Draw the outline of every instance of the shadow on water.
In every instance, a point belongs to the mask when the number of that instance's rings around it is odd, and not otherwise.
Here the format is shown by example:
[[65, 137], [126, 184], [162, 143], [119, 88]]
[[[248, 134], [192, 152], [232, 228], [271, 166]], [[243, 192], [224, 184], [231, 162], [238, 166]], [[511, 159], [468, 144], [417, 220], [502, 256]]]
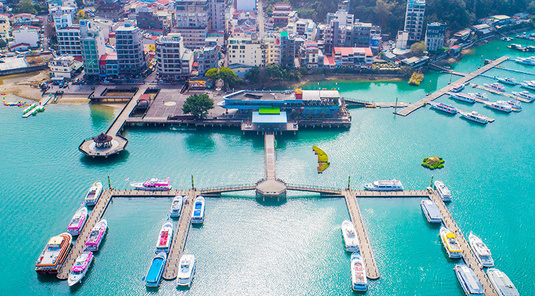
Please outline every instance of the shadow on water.
[[98, 105], [94, 105], [90, 104], [89, 106], [90, 110], [90, 115], [91, 121], [94, 127], [99, 128], [99, 129], [104, 127], [111, 123], [114, 119], [115, 118], [114, 113], [114, 109], [113, 107]]
[[201, 134], [195, 133], [191, 133], [186, 139], [186, 147], [190, 150], [195, 152], [196, 151], [212, 151], [214, 148], [216, 144], [211, 135], [207, 133], [199, 133]]
[[124, 150], [117, 154], [112, 155], [107, 158], [103, 158], [101, 157], [97, 158], [93, 158], [89, 156], [83, 154], [80, 158], [81, 163], [89, 167], [103, 167], [126, 162], [130, 154], [128, 150]]
[[265, 206], [272, 207], [276, 207], [284, 205], [287, 201], [287, 198], [282, 198], [278, 200], [269, 198], [263, 199], [259, 197], [257, 197], [256, 200], [260, 205]]
[[37, 274], [37, 279], [38, 277], [39, 282], [45, 283], [52, 282], [57, 282], [59, 281], [56, 274]]

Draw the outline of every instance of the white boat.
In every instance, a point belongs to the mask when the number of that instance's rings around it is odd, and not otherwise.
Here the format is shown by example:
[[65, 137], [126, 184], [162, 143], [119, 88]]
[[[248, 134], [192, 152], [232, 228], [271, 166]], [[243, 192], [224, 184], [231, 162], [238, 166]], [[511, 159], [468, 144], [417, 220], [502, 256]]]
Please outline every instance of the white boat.
[[488, 123], [488, 119], [485, 116], [481, 115], [475, 111], [473, 111], [468, 113], [464, 112], [461, 113], [461, 117], [475, 122], [483, 124], [487, 124]]
[[463, 101], [469, 103], [475, 103], [476, 101], [474, 98], [469, 95], [461, 93], [449, 93], [450, 97], [460, 101]]
[[463, 263], [462, 265], [456, 265], [454, 269], [459, 282], [462, 288], [467, 296], [476, 295], [484, 295], [484, 290], [479, 280], [472, 269]]
[[455, 92], [456, 93], [462, 91], [465, 87], [465, 85], [463, 84], [456, 84], [451, 88], [451, 92]]
[[505, 78], [497, 78], [497, 80], [501, 83], [511, 85], [517, 85], [520, 83], [518, 82], [513, 78], [509, 78], [507, 77]]
[[42, 252], [39, 257], [36, 263], [35, 268], [36, 272], [40, 274], [56, 274], [63, 265], [72, 246], [72, 236], [68, 233], [62, 233], [61, 235], [55, 236], [50, 239]]
[[166, 180], [161, 180], [157, 178], [153, 178], [147, 181], [143, 182], [141, 182], [131, 183], [131, 186], [135, 188], [137, 190], [160, 191], [166, 191], [171, 190], [172, 186], [171, 187], [169, 180], [169, 176]]
[[71, 271], [68, 278], [68, 286], [72, 286], [80, 282], [85, 276], [90, 266], [94, 259], [94, 255], [93, 252], [85, 250], [79, 255], [75, 261]]
[[434, 182], [435, 187], [437, 192], [444, 202], [448, 202], [451, 201], [451, 193], [450, 191], [445, 185], [442, 181], [438, 181], [438, 180]]
[[457, 110], [455, 107], [441, 103], [429, 102], [429, 103], [431, 106], [431, 108], [435, 109], [451, 114], [457, 114], [458, 111]]
[[490, 84], [484, 84], [484, 86], [493, 90], [501, 92], [505, 92], [505, 87], [497, 83], [494, 83]]
[[100, 182], [95, 182], [89, 189], [87, 193], [85, 198], [85, 202], [86, 206], [94, 206], [100, 197], [102, 192], [102, 183]]
[[194, 204], [194, 208], [192, 214], [191, 223], [194, 224], [202, 224], [204, 221], [205, 201], [204, 197], [200, 196], [199, 196], [195, 199]]
[[535, 95], [530, 93], [531, 92], [526, 91], [523, 91], [519, 92], [513, 92], [512, 91], [513, 95], [529, 100], [531, 103], [534, 99], [535, 101]]
[[524, 81], [526, 82], [521, 83], [521, 87], [532, 90], [535, 90], [535, 84], [533, 82], [529, 81]]
[[368, 183], [364, 184], [364, 188], [367, 190], [374, 191], [401, 191], [403, 190], [403, 186], [401, 182], [397, 180], [393, 179], [394, 180], [383, 180], [375, 181], [372, 183]]
[[485, 101], [489, 99], [488, 98], [486, 94], [484, 93], [468, 93], [468, 95], [477, 100], [481, 100]]
[[421, 201], [421, 208], [429, 223], [441, 223], [442, 221], [442, 216], [438, 208], [434, 202], [426, 199]]
[[173, 224], [170, 222], [166, 222], [162, 227], [159, 234], [158, 239], [156, 246], [156, 254], [163, 252], [168, 253], [173, 239]]
[[456, 259], [462, 258], [462, 250], [460, 246], [454, 233], [450, 231], [450, 230], [443, 226], [442, 226], [440, 230], [440, 234], [439, 234], [442, 242], [448, 254], [449, 258]]
[[502, 101], [498, 101], [496, 102], [486, 102], [484, 103], [486, 107], [500, 111], [504, 112], [509, 113], [512, 111], [512, 106], [506, 102]]
[[72, 235], [73, 236], [78, 236], [86, 222], [88, 212], [86, 207], [81, 207], [83, 208], [78, 209], [72, 218], [68, 226], [68, 233]]
[[181, 212], [183, 203], [183, 197], [180, 195], [176, 195], [178, 196], [175, 196], [172, 202], [170, 213], [170, 217], [172, 218], [176, 218], [180, 217]]
[[85, 245], [87, 250], [92, 251], [98, 251], [99, 247], [103, 240], [107, 230], [107, 220], [105, 219], [101, 219], [93, 228], [90, 233], [86, 241]]
[[526, 65], [533, 66], [535, 65], [535, 59], [529, 58], [519, 58], [515, 59], [515, 62]]
[[359, 253], [353, 253], [351, 257], [351, 269], [352, 289], [355, 291], [367, 291], [367, 281], [364, 261]]
[[501, 296], [519, 296], [520, 294], [515, 286], [507, 275], [501, 271], [495, 268], [492, 268], [487, 271], [487, 274], [492, 284]]
[[185, 254], [180, 258], [179, 265], [179, 269], [177, 274], [178, 284], [180, 286], [186, 286], [190, 287], [195, 273], [195, 256], [192, 254]]
[[471, 232], [469, 236], [469, 242], [472, 249], [476, 255], [477, 258], [480, 263], [481, 266], [486, 267], [493, 267], [494, 265], [494, 260], [493, 260], [491, 252], [488, 247], [484, 244], [482, 240]]
[[342, 224], [342, 233], [344, 240], [346, 251], [351, 252], [355, 252], [359, 251], [359, 241], [356, 232], [356, 230], [352, 222], [348, 220], [344, 220]]

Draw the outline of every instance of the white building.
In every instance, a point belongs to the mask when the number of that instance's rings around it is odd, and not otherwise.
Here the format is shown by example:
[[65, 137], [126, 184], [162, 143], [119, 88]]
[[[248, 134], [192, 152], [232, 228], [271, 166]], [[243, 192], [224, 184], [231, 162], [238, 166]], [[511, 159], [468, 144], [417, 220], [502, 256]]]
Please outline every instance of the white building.
[[[182, 35], [184, 44], [188, 49], [198, 49], [203, 47], [208, 32], [211, 28], [210, 7], [208, 0], [178, 0], [174, 2], [175, 20], [174, 26], [172, 32], [180, 33]], [[222, 16], [224, 19], [224, 14]]]
[[70, 79], [72, 76], [72, 74], [75, 70], [75, 62], [73, 56], [62, 56], [64, 57], [59, 57], [51, 59], [48, 64], [52, 77], [59, 78]]
[[267, 66], [268, 65], [273, 64], [277, 65], [281, 65], [281, 54], [280, 41], [278, 38], [272, 37], [267, 37], [262, 40], [263, 56], [263, 65]]
[[410, 43], [421, 41], [422, 37], [423, 25], [424, 20], [425, 8], [426, 5], [425, 0], [408, 0], [406, 10], [405, 22], [404, 31], [408, 31], [408, 39]]
[[5, 39], [8, 37], [9, 37], [9, 32], [11, 29], [10, 21], [9, 20], [9, 16], [6, 14], [0, 14], [0, 38]]
[[116, 31], [116, 43], [117, 59], [119, 66], [119, 70], [120, 74], [135, 76], [141, 74], [147, 67], [147, 66], [142, 39], [141, 31], [136, 27], [129, 23], [127, 23], [120, 27]]
[[405, 31], [398, 31], [398, 33], [396, 39], [396, 49], [403, 50], [407, 49], [407, 46], [409, 37], [409, 33]]
[[60, 17], [63, 15], [68, 14], [72, 16], [74, 16], [76, 13], [76, 7], [74, 6], [53, 6], [49, 8], [49, 15], [51, 15], [54, 19], [55, 21], [56, 17]]
[[27, 44], [29, 48], [34, 48], [38, 46], [39, 40], [39, 32], [40, 28], [38, 27], [24, 25], [15, 29], [13, 29], [12, 34], [14, 41], [10, 44], [10, 48], [11, 47], [22, 44]]
[[436, 22], [427, 25], [425, 38], [425, 42], [427, 51], [433, 51], [442, 50], [445, 42], [445, 37], [446, 25]]
[[263, 65], [263, 52], [262, 45], [258, 39], [246, 38], [228, 38], [228, 61], [229, 65], [235, 64], [239, 64], [249, 66], [259, 66]]
[[209, 3], [210, 8], [211, 30], [214, 31], [224, 32], [226, 26], [225, 21], [225, 1], [223, 0], [210, 0], [210, 5]]
[[189, 67], [182, 68], [182, 57], [186, 51], [181, 34], [177, 33], [170, 33], [165, 36], [162, 36], [157, 39], [155, 44], [156, 50], [155, 57], [157, 58], [158, 62], [156, 70], [158, 77], [165, 80], [176, 80], [181, 78], [190, 74], [190, 70]]
[[65, 14], [55, 20], [56, 33], [58, 44], [59, 50], [58, 55], [64, 55], [81, 56], [82, 54], [80, 43], [80, 26], [72, 23], [72, 16], [68, 14]]

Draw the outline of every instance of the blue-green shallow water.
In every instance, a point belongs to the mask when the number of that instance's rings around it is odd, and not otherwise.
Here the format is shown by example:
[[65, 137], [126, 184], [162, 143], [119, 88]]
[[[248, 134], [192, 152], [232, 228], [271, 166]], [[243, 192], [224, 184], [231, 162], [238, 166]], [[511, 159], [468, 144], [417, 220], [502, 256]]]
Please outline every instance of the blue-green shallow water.
[[[82, 139], [106, 129], [114, 117], [109, 109], [84, 106], [52, 105], [45, 113], [23, 120], [19, 108], [0, 107], [2, 163], [0, 218], [3, 231], [0, 235], [1, 295], [137, 295], [141, 294], [244, 295], [352, 295], [350, 287], [349, 255], [343, 251], [340, 223], [349, 216], [343, 199], [298, 198], [293, 195], [283, 204], [261, 205], [248, 194], [220, 199], [208, 198], [204, 226], [191, 229], [186, 249], [198, 257], [196, 278], [190, 291], [175, 289], [176, 283], [163, 281], [157, 292], [146, 289], [141, 279], [145, 276], [153, 256], [157, 234], [167, 215], [171, 199], [115, 199], [106, 213], [110, 229], [93, 267], [80, 287], [73, 289], [53, 278], [37, 277], [33, 269], [36, 258], [50, 237], [64, 231], [90, 183], [98, 179], [105, 182], [109, 173], [115, 188], [127, 188], [130, 181], [170, 176], [174, 187], [188, 188], [193, 173], [197, 187], [254, 182], [263, 176], [263, 138], [243, 135], [237, 131], [218, 131], [214, 132], [161, 129], [131, 129], [126, 133], [129, 143], [127, 152], [106, 161], [87, 159], [76, 149]], [[535, 217], [533, 176], [535, 105], [523, 103], [523, 112], [504, 115], [477, 105], [469, 106], [441, 97], [446, 102], [496, 118], [495, 122], [484, 127], [427, 109], [419, 110], [407, 117], [395, 117], [390, 109], [353, 109], [353, 127], [348, 131], [306, 130], [292, 136], [277, 137], [277, 176], [292, 183], [345, 187], [350, 174], [352, 188], [359, 188], [363, 182], [396, 177], [410, 190], [428, 187], [432, 175], [446, 183], [454, 193], [454, 200], [448, 207], [465, 233], [473, 231], [491, 247], [497, 267], [508, 274], [523, 295], [531, 295], [534, 278], [532, 265], [535, 248], [530, 242], [535, 239], [532, 223]], [[371, 282], [367, 295], [463, 295], [453, 272], [455, 262], [447, 260], [438, 238], [438, 229], [429, 225], [421, 213], [418, 199], [360, 199], [360, 205], [382, 278]], [[407, 88], [405, 82], [388, 83], [344, 82], [337, 83], [343, 95], [375, 99], [400, 97], [400, 101], [415, 101], [425, 95], [429, 80], [420, 88]], [[311, 149], [316, 144], [329, 154], [331, 165], [321, 176], [316, 173], [317, 161]], [[432, 172], [420, 167], [421, 159], [436, 154], [446, 160], [445, 169]], [[476, 52], [469, 58], [454, 67], [462, 72], [477, 68], [480, 59]], [[435, 88], [449, 83], [449, 75], [428, 74], [425, 79], [438, 78]], [[523, 79], [523, 75], [494, 69], [496, 74]], [[486, 45], [489, 56], [503, 42], [499, 41]], [[489, 78], [478, 78], [477, 83], [491, 82]], [[523, 69], [511, 61], [503, 65]], [[332, 87], [329, 81], [321, 87]], [[517, 52], [506, 51], [511, 56]]]

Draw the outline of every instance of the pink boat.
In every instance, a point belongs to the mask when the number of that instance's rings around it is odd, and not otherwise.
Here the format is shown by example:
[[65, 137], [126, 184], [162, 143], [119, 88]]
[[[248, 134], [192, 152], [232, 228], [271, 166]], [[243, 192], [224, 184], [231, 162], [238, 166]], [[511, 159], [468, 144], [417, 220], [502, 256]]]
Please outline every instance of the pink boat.
[[83, 279], [87, 272], [90, 266], [94, 259], [93, 252], [84, 250], [77, 258], [73, 266], [68, 278], [68, 286], [72, 286], [78, 283]]
[[131, 186], [138, 190], [159, 191], [166, 191], [171, 189], [171, 186], [169, 180], [169, 176], [168, 178], [164, 180], [160, 180], [156, 178], [152, 178], [151, 180], [143, 182], [144, 183], [138, 182], [140, 183], [132, 183]]
[[101, 219], [93, 228], [85, 244], [88, 251], [98, 251], [100, 245], [106, 233], [107, 227], [107, 222], [105, 219]]
[[78, 236], [81, 231], [87, 219], [87, 215], [88, 213], [87, 208], [83, 207], [78, 210], [77, 211], [72, 218], [68, 226], [68, 233], [72, 235], [73, 236]]
[[173, 237], [173, 225], [171, 222], [167, 222], [162, 226], [156, 246], [156, 252], [157, 254], [163, 251], [164, 252], [169, 252]]

